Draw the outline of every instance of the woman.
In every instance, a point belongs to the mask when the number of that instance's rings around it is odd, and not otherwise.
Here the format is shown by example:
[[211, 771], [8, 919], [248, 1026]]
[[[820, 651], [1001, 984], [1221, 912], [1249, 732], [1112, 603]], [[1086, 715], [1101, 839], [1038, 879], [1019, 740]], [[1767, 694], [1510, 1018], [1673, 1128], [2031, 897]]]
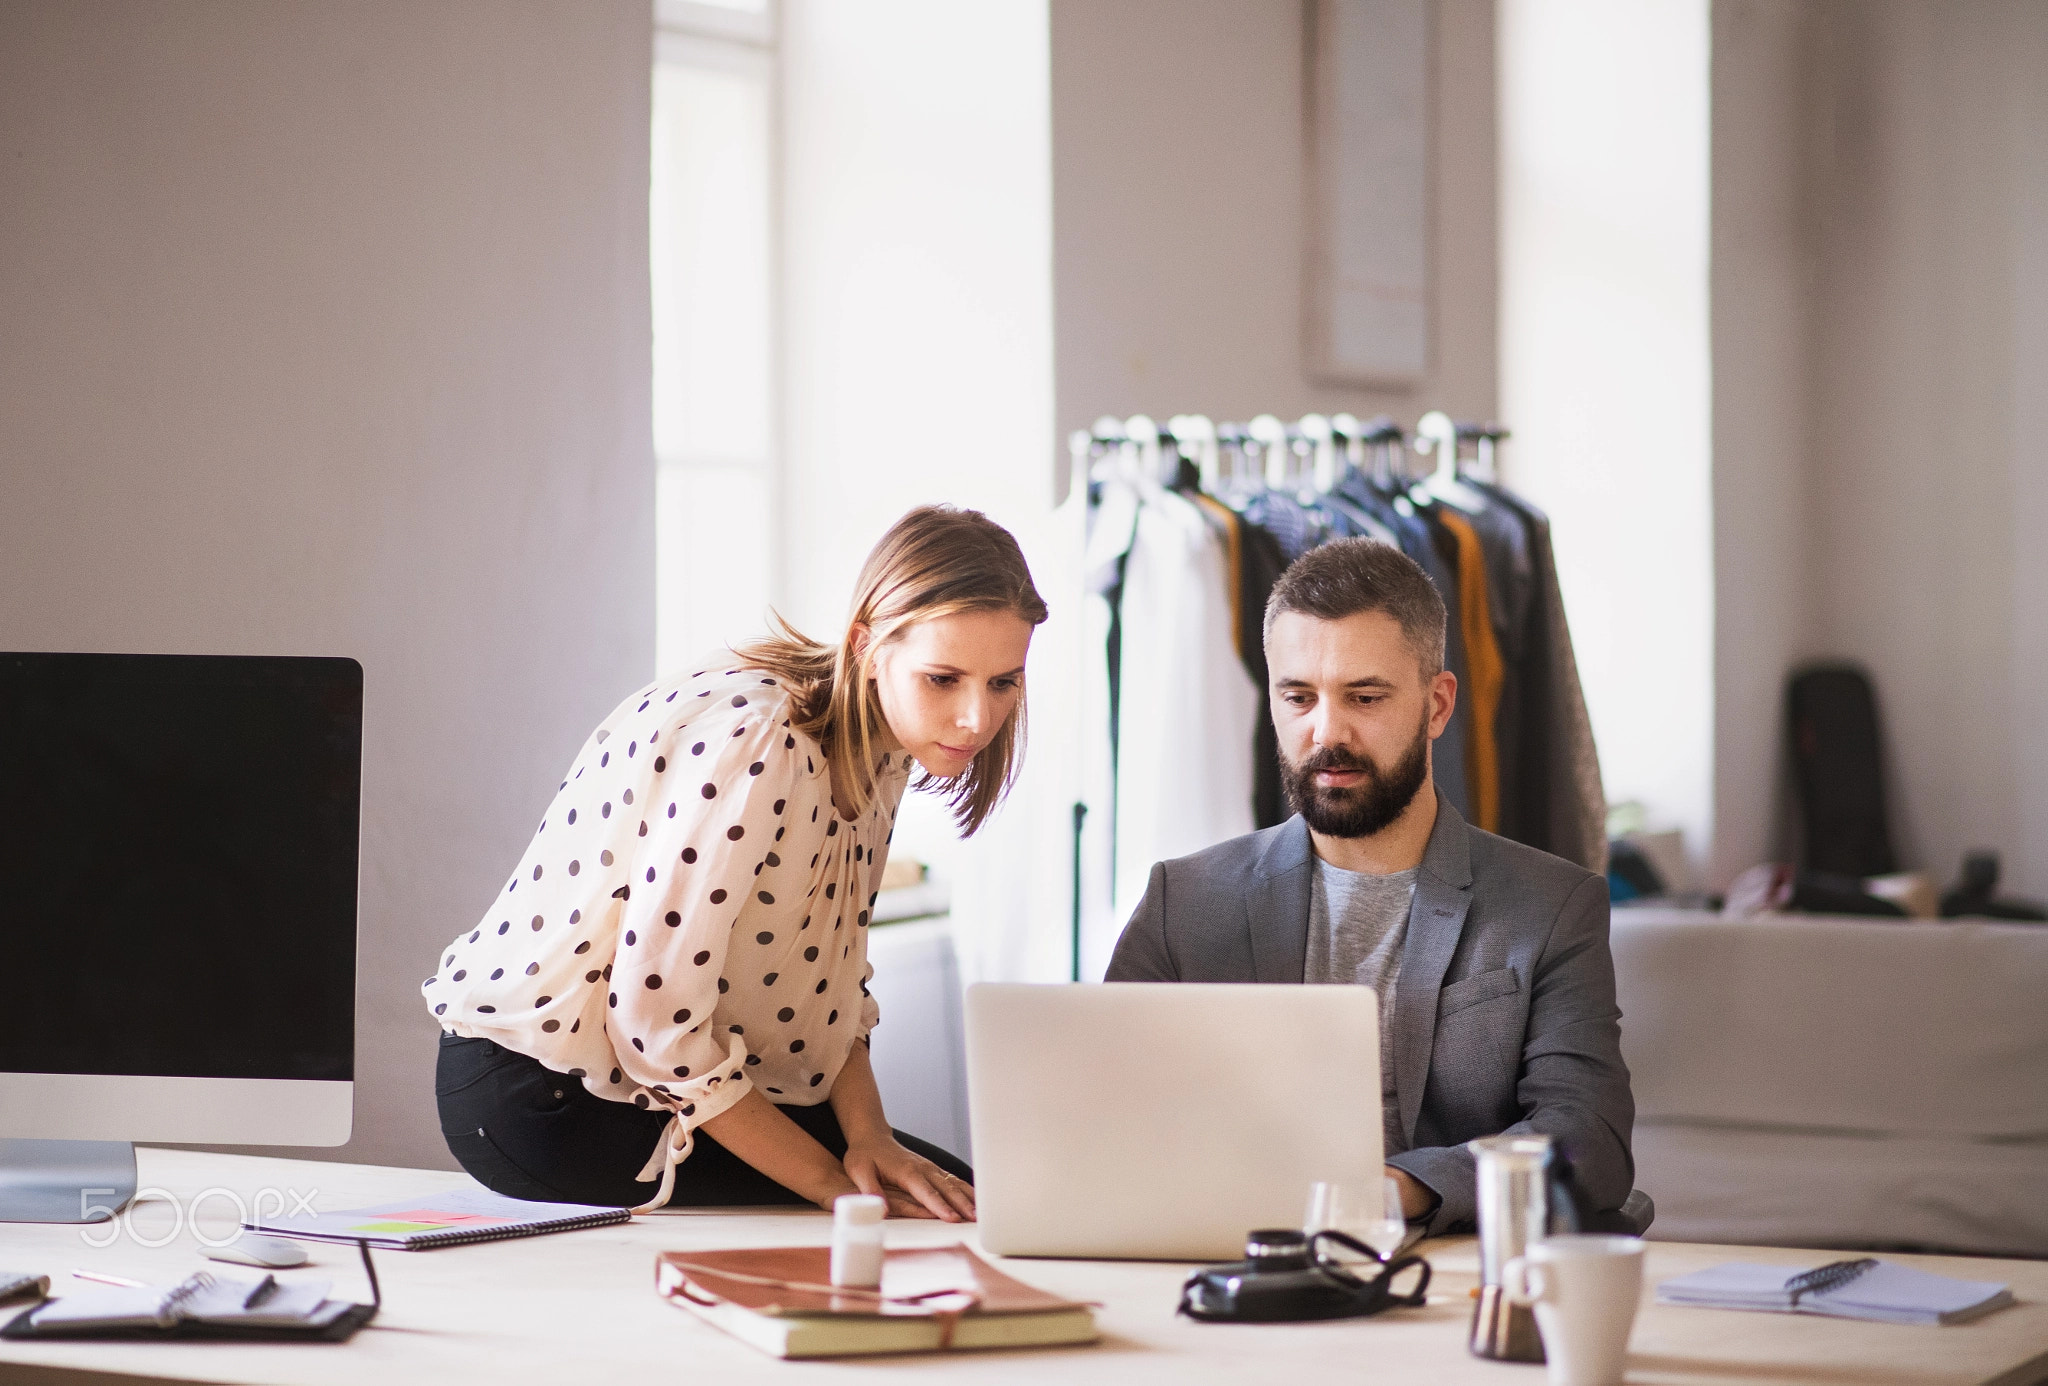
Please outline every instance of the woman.
[[916, 764], [919, 788], [945, 795], [964, 834], [979, 828], [1013, 780], [1024, 746], [1023, 668], [1032, 630], [1047, 614], [1013, 537], [977, 512], [930, 506], [910, 512], [882, 538], [861, 569], [847, 632], [835, 648], [809, 641], [788, 626], [684, 677], [645, 687], [615, 709], [580, 751], [511, 880], [480, 924], [450, 943], [422, 993], [443, 1030], [436, 1087], [444, 1133], [456, 1158], [481, 1182], [512, 1197], [634, 1206], [818, 1203], [855, 1191], [884, 1194], [893, 1215], [972, 1219], [972, 1172], [951, 1154], [891, 1130], [884, 1117], [866, 1045], [878, 1011], [867, 990], [866, 932], [900, 797]]

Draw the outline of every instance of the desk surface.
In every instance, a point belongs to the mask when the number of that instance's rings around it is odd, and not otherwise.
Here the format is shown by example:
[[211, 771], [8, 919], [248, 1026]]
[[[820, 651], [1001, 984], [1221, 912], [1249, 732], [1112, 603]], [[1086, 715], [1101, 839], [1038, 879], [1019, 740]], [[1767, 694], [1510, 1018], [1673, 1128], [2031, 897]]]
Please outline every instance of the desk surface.
[[[378, 1320], [348, 1345], [0, 1343], [0, 1382], [86, 1382], [111, 1378], [240, 1383], [342, 1383], [664, 1381], [869, 1381], [905, 1371], [972, 1383], [1041, 1383], [1054, 1371], [1068, 1384], [1366, 1380], [1540, 1386], [1541, 1368], [1473, 1360], [1463, 1346], [1477, 1253], [1471, 1238], [1423, 1244], [1436, 1272], [1428, 1307], [1360, 1321], [1294, 1326], [1199, 1325], [1173, 1314], [1185, 1266], [1148, 1263], [1008, 1261], [1010, 1271], [1053, 1292], [1100, 1302], [1101, 1343], [1089, 1348], [801, 1363], [772, 1360], [659, 1300], [651, 1289], [654, 1254], [663, 1249], [826, 1242], [830, 1221], [823, 1213], [798, 1210], [736, 1214], [667, 1213], [590, 1231], [417, 1253], [377, 1253], [385, 1306]], [[1630, 1383], [2029, 1383], [2048, 1379], [2048, 1263], [1943, 1257], [1896, 1258], [1940, 1273], [2010, 1283], [2019, 1305], [1972, 1324], [1940, 1328], [1867, 1324], [1819, 1317], [1672, 1309], [1648, 1302], [1652, 1283], [1738, 1257], [1802, 1267], [1830, 1258], [1827, 1253], [1650, 1243], [1644, 1305], [1633, 1334]], [[307, 1195], [320, 1210], [338, 1210], [466, 1184], [463, 1175], [148, 1149], [137, 1152], [147, 1202], [133, 1213], [134, 1233], [156, 1242], [172, 1231], [173, 1199], [187, 1207], [205, 1190], [227, 1190], [251, 1200], [263, 1189]], [[109, 1228], [0, 1225], [0, 1268], [49, 1272], [59, 1294], [79, 1285], [66, 1274], [74, 1267], [169, 1283], [202, 1264], [190, 1224], [157, 1249], [123, 1233], [102, 1250]], [[311, 1244], [314, 1266], [284, 1276], [333, 1278], [337, 1296], [368, 1298], [353, 1248]], [[215, 1192], [199, 1203], [199, 1229], [218, 1241], [234, 1223], [234, 1200]], [[952, 1241], [963, 1230], [930, 1223], [889, 1223], [892, 1245]]]

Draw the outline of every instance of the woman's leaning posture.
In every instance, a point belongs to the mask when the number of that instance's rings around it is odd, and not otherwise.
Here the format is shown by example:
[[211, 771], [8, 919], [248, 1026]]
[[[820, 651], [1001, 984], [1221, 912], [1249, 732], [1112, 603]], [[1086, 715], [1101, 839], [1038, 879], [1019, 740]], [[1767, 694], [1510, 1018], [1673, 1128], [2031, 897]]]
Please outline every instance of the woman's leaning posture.
[[1047, 614], [1013, 537], [979, 513], [931, 506], [910, 512], [883, 537], [863, 566], [843, 639], [821, 646], [779, 622], [777, 632], [638, 691], [610, 714], [577, 754], [517, 868], [482, 922], [447, 945], [421, 991], [442, 1029], [436, 1090], [444, 1134], [460, 1163], [485, 1185], [514, 1197], [648, 1207], [830, 1201], [854, 1190], [886, 1195], [895, 1216], [973, 1217], [972, 1172], [951, 1154], [889, 1128], [868, 1059], [867, 1035], [879, 1017], [866, 985], [868, 919], [906, 782], [946, 797], [964, 834], [979, 828], [1014, 778], [1024, 747], [1024, 664], [1032, 630]]

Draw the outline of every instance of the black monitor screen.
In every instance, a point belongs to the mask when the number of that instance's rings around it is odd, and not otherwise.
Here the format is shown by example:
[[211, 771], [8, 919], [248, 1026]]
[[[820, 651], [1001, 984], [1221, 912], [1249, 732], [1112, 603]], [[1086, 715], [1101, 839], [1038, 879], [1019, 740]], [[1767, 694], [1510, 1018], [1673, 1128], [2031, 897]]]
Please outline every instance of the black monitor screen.
[[337, 1080], [352, 1079], [363, 672], [350, 659], [0, 653], [0, 978], [0, 1072]]

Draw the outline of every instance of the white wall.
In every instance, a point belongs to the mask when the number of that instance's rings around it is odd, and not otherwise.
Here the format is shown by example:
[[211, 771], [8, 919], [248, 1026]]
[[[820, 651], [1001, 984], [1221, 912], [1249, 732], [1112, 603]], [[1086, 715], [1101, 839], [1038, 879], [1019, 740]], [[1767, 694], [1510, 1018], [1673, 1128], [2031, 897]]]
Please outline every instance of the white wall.
[[0, 8], [0, 648], [353, 655], [367, 681], [356, 1134], [343, 1158], [448, 1166], [430, 1087], [436, 1030], [416, 994], [440, 947], [488, 905], [581, 737], [652, 665], [652, 554], [647, 255], [649, 16], [645, 0], [547, 5], [473, 0], [281, 6], [186, 0], [170, 5], [45, 2]]
[[1610, 801], [1640, 799], [1662, 826], [1680, 827], [1695, 858], [1705, 853], [1713, 826], [1715, 707], [1709, 255], [1709, 0], [1500, 0], [1498, 38], [1500, 84], [1500, 411], [1515, 430], [1506, 476], [1552, 516], [1560, 575]]
[[2014, 889], [2048, 897], [2048, 501], [2048, 81], [2048, 6], [2021, 0], [1875, 0], [1826, 4], [1818, 136], [1826, 158], [1814, 188], [1821, 233], [1815, 491], [1807, 539], [1814, 552], [1812, 652], [1856, 657], [1873, 670], [1891, 745], [1897, 844], [1907, 863], [1951, 880], [1961, 852], [1976, 845], [2003, 849]]
[[[1043, 0], [958, 5], [942, 0], [787, 0], [782, 10], [785, 530], [782, 610], [817, 639], [841, 635], [858, 566], [887, 527], [914, 505], [942, 501], [974, 507], [1027, 536], [1050, 512], [1053, 498], [1051, 224], [1046, 8]], [[955, 850], [949, 820], [929, 797], [910, 795], [896, 848], [945, 866]]]
[[1790, 854], [1784, 688], [1788, 672], [1812, 647], [1813, 573], [1814, 334], [1817, 238], [1810, 188], [1825, 159], [1814, 147], [1814, 75], [1819, 56], [1817, 11], [1802, 0], [1714, 0], [1712, 19], [1712, 466], [1714, 613], [1713, 630], [1713, 807], [1708, 879], [1721, 886], [1746, 867]]
[[785, 586], [788, 614], [824, 639], [839, 633], [858, 565], [886, 527], [914, 504], [946, 500], [1019, 520], [1048, 511], [1052, 497], [1049, 151], [1044, 0], [962, 6], [939, 0], [872, 0], [854, 7], [827, 0], [788, 0], [783, 9], [784, 256], [788, 558]]
[[1061, 434], [1104, 415], [1199, 413], [1241, 421], [1263, 411], [1291, 418], [1310, 411], [1391, 412], [1408, 424], [1434, 406], [1464, 417], [1490, 417], [1496, 409], [1493, 0], [1441, 0], [1433, 7], [1432, 178], [1433, 367], [1427, 381], [1410, 393], [1318, 386], [1305, 374], [1301, 323], [1304, 226], [1305, 6], [1283, 0], [1051, 0], [1058, 416]]
[[1962, 852], [1978, 845], [2002, 850], [2014, 891], [2048, 896], [2048, 600], [2048, 465], [2048, 127], [2048, 9], [2022, 1], [1713, 0], [1712, 151], [1713, 790], [1710, 877], [1717, 885], [1748, 864], [1797, 852], [1784, 743], [1784, 680], [1802, 660], [1847, 657], [1869, 666], [1880, 694], [1897, 847], [1903, 864], [1952, 880]]

